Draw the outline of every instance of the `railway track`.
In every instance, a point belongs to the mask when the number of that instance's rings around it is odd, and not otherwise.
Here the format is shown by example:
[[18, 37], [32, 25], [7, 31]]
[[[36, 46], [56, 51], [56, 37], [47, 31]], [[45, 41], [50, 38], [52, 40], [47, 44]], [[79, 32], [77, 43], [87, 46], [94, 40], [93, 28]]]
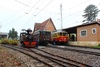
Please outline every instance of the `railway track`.
[[3, 46], [14, 50], [22, 53], [30, 57], [34, 60], [34, 59], [40, 62], [41, 63], [45, 64], [45, 67], [52, 67], [54, 66], [44, 61], [39, 58], [37, 58], [39, 57], [35, 55], [31, 55], [34, 54], [27, 49], [24, 50], [19, 48], [19, 50], [17, 46], [17, 48], [12, 46], [4, 45]]
[[100, 56], [100, 52], [96, 52], [85, 50], [78, 49], [68, 48], [67, 46], [63, 48], [55, 46], [48, 46], [46, 47], [53, 48], [60, 49], [64, 50], [77, 52], [87, 54], [98, 56]]
[[[34, 49], [28, 48], [30, 49], [19, 47], [14, 47], [6, 45], [5, 46], [5, 47], [10, 48], [14, 50], [16, 50], [32, 58], [33, 59], [35, 59], [44, 64], [48, 66], [49, 67], [57, 67], [55, 66], [62, 67], [83, 67], [81, 66], [87, 67], [91, 67], [91, 66], [81, 63], [71, 60], [65, 58], [57, 55], [52, 54], [40, 49]], [[34, 56], [34, 54], [35, 54], [35, 55]]]
[[[64, 58], [65, 57], [59, 56], [59, 55], [56, 55], [49, 52], [48, 52], [41, 49], [33, 49], [33, 50], [31, 49], [33, 52], [36, 52], [36, 53], [39, 52], [39, 55], [40, 53], [43, 53], [45, 57], [47, 54], [48, 58], [56, 59], [56, 60], [60, 61], [61, 64], [64, 64], [65, 63], [66, 64], [72, 65], [76, 67], [83, 67], [84, 66], [84, 67], [93, 67], [89, 65], [66, 58]], [[35, 51], [34, 51], [35, 50]], [[67, 66], [67, 65], [66, 66]]]
[[[12, 46], [5, 45], [4, 47], [6, 47], [20, 52], [32, 58], [33, 59], [35, 59], [42, 63], [43, 63], [49, 67], [57, 67], [55, 66], [60, 67], [68, 67], [66, 66], [71, 67], [76, 67], [76, 65], [70, 64], [66, 62], [62, 62], [61, 60], [57, 59], [54, 58], [46, 55], [41, 54], [37, 52], [30, 49], [25, 48], [21, 48]], [[79, 67], [78, 65], [77, 67]]]

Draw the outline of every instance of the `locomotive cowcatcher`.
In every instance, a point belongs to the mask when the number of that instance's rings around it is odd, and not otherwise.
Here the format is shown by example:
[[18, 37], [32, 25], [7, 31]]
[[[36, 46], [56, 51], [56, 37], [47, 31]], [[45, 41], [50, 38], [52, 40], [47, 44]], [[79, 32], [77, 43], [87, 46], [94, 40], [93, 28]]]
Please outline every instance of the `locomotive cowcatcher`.
[[23, 47], [37, 47], [37, 41], [33, 39], [33, 37], [32, 30], [30, 29], [26, 29], [28, 30], [22, 30], [25, 31], [25, 32], [20, 33], [20, 42]]

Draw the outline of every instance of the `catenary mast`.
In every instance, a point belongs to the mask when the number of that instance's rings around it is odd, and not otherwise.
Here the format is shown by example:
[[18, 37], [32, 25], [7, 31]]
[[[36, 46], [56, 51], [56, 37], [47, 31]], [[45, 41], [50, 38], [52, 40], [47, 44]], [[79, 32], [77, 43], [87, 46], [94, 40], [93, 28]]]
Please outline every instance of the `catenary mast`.
[[61, 16], [61, 30], [62, 32], [63, 26], [62, 15], [62, 2], [60, 5], [60, 10], [61, 14], [60, 12]]

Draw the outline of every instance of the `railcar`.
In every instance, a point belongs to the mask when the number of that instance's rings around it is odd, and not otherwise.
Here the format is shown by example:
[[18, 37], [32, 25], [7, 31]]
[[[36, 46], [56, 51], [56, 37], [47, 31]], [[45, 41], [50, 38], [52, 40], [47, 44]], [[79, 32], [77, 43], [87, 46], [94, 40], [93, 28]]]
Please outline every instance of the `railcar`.
[[66, 44], [68, 41], [68, 33], [64, 31], [55, 31], [57, 32], [52, 32], [51, 36], [51, 40], [53, 43], [54, 44]]
[[33, 38], [32, 30], [28, 29], [29, 30], [25, 30], [25, 32], [20, 33], [20, 42], [23, 47], [37, 47], [37, 40], [36, 42]]
[[34, 41], [35, 39], [37, 41], [39, 45], [45, 45], [46, 46], [51, 40], [51, 32], [48, 31], [38, 30], [33, 33], [34, 37]]

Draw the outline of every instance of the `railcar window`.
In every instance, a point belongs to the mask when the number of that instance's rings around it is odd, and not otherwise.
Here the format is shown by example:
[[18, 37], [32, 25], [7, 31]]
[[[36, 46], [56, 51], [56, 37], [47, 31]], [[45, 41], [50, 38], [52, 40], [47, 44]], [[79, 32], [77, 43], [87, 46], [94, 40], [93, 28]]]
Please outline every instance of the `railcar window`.
[[67, 34], [68, 33], [63, 33], [63, 36], [66, 36]]
[[61, 33], [59, 33], [60, 36], [64, 36], [63, 35], [62, 31]]
[[68, 34], [66, 33], [60, 32], [59, 35], [62, 36], [66, 36]]

